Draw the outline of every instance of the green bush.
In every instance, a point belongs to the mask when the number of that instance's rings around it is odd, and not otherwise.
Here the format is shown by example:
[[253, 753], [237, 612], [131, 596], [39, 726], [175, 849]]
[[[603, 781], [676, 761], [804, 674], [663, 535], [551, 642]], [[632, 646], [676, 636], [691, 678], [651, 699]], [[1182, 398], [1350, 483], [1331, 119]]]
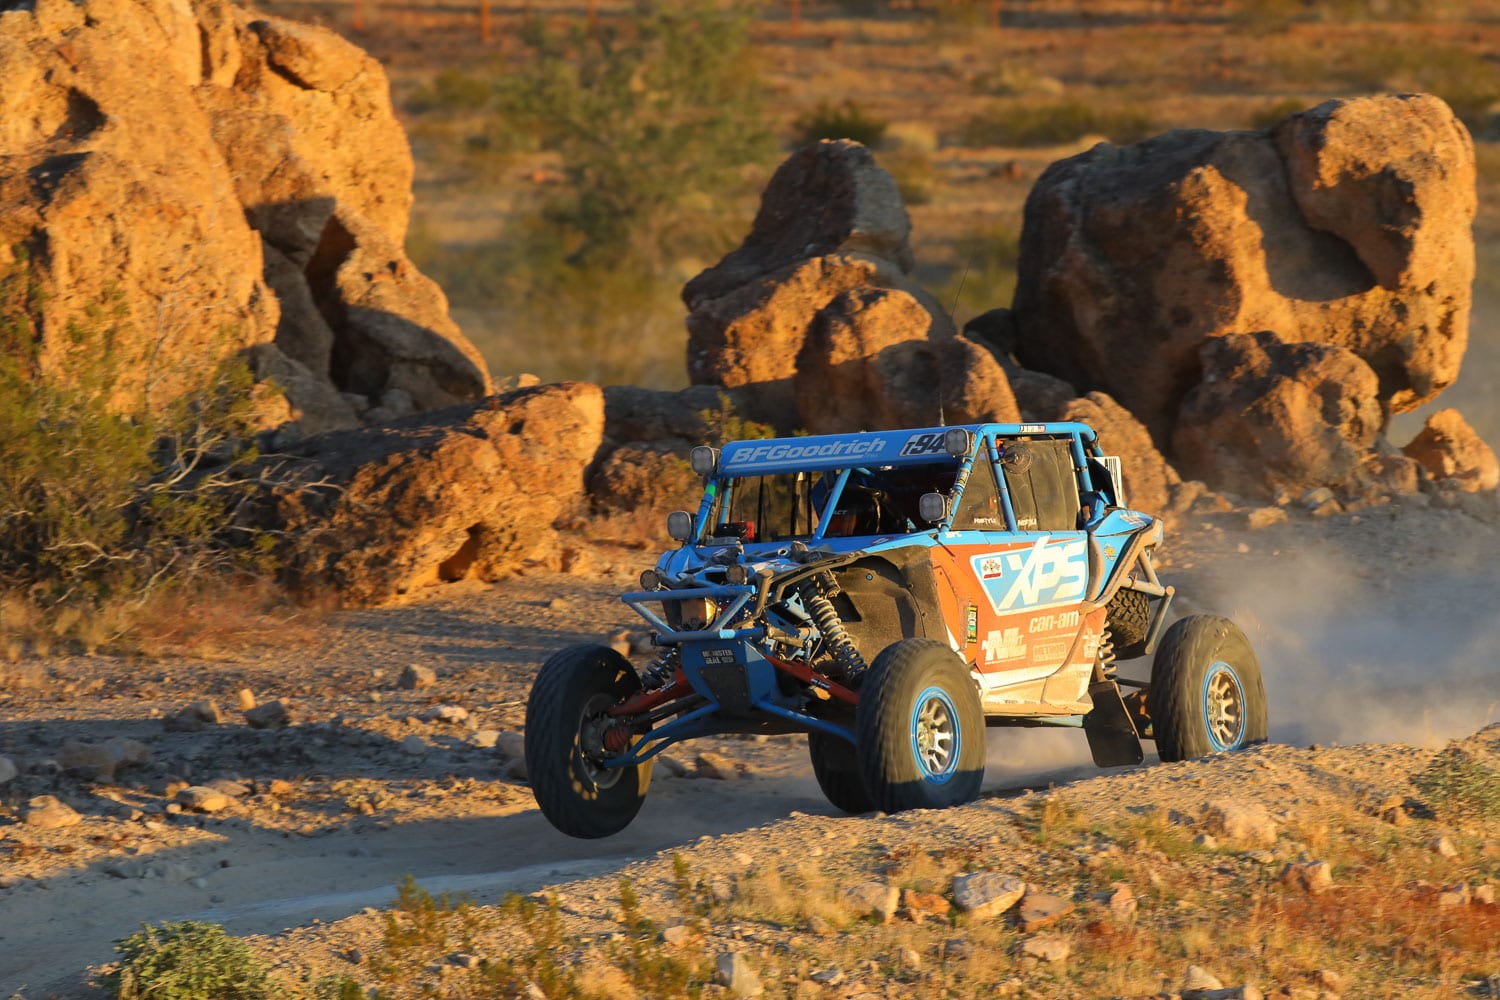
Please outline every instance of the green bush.
[[960, 128], [956, 138], [959, 144], [972, 147], [1017, 146], [1045, 146], [1072, 142], [1088, 135], [1103, 135], [1115, 143], [1127, 144], [1147, 137], [1157, 130], [1156, 123], [1145, 109], [1129, 106], [1098, 106], [1077, 100], [1064, 100], [1043, 104], [1004, 103], [993, 106], [970, 117]]
[[1430, 805], [1438, 812], [1457, 818], [1470, 818], [1490, 822], [1500, 821], [1500, 773], [1486, 765], [1460, 747], [1451, 744], [1434, 757], [1427, 768], [1414, 779], [1416, 786], [1430, 799]]
[[141, 931], [115, 943], [115, 949], [122, 956], [119, 968], [106, 977], [106, 986], [118, 1000], [261, 1000], [271, 996], [267, 969], [244, 942], [228, 935], [220, 925], [193, 921], [145, 925]]
[[826, 139], [850, 139], [872, 148], [880, 146], [889, 124], [886, 120], [872, 114], [850, 98], [837, 103], [824, 100], [812, 109], [803, 113], [794, 121], [793, 128], [797, 144], [804, 145]]
[[[138, 605], [161, 590], [211, 572], [240, 568], [269, 569], [269, 538], [233, 528], [238, 510], [250, 497], [249, 468], [260, 457], [247, 436], [252, 375], [245, 363], [234, 360], [202, 373], [195, 390], [166, 405], [147, 400], [144, 390], [129, 390], [126, 365], [115, 348], [132, 322], [116, 296], [75, 318], [43, 367], [37, 321], [44, 300], [31, 281], [26, 254], [17, 250], [13, 263], [0, 271], [0, 590], [36, 604], [58, 624], [97, 618], [91, 613], [127, 600]], [[80, 636], [91, 647], [109, 636]]]

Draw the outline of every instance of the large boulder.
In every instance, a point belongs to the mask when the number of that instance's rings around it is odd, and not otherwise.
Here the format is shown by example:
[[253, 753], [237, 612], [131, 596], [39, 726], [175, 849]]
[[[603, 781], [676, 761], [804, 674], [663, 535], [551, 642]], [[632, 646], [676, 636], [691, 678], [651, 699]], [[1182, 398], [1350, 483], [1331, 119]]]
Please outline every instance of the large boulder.
[[476, 403], [411, 417], [380, 427], [334, 432], [304, 443], [300, 457], [278, 470], [276, 487], [260, 511], [266, 526], [276, 528], [286, 541], [285, 560], [291, 584], [302, 593], [331, 592], [350, 605], [379, 604], [426, 585], [471, 577], [494, 580], [532, 561], [555, 565], [562, 548], [552, 524], [575, 511], [583, 492], [585, 473], [603, 442], [604, 396], [596, 385], [575, 383], [524, 388]]
[[1409, 410], [1430, 399], [1455, 379], [1466, 342], [1474, 263], [1471, 225], [1475, 209], [1475, 166], [1471, 137], [1445, 104], [1434, 96], [1404, 95], [1331, 101], [1258, 132], [1174, 131], [1123, 149], [1106, 143], [1054, 164], [1041, 177], [1026, 203], [1016, 297], [1017, 357], [1023, 365], [1065, 378], [1078, 389], [1105, 389], [1145, 423], [1160, 444], [1168, 443], [1182, 400], [1202, 378], [1200, 350], [1206, 341], [1232, 334], [1267, 330], [1283, 342], [1315, 342], [1348, 349], [1373, 370], [1386, 413]]
[[[808, 338], [825, 310], [847, 313], [853, 297], [879, 289], [902, 293], [914, 308], [905, 308], [904, 340], [942, 340], [954, 337], [953, 325], [940, 305], [913, 280], [909, 219], [894, 181], [858, 142], [824, 141], [798, 150], [779, 168], [766, 189], [751, 232], [740, 247], [686, 285], [682, 295], [689, 310], [688, 371], [693, 383], [750, 389], [746, 415], [789, 431], [805, 422], [794, 385], [799, 365], [808, 361]], [[884, 330], [879, 340], [889, 342], [893, 330]]]
[[1470, 492], [1493, 490], [1500, 486], [1500, 465], [1493, 450], [1471, 427], [1458, 410], [1449, 408], [1436, 412], [1429, 416], [1422, 430], [1402, 449], [1405, 455], [1414, 460], [1436, 481], [1451, 480], [1461, 489]]
[[906, 291], [869, 288], [843, 292], [818, 314], [798, 356], [793, 383], [802, 425], [813, 434], [957, 423], [1020, 420], [1004, 371], [989, 351], [971, 340], [949, 336], [913, 336], [913, 331], [931, 334], [932, 318], [926, 307]]
[[483, 361], [450, 320], [441, 292], [414, 269], [401, 250], [410, 204], [412, 163], [379, 63], [325, 29], [259, 15], [224, 0], [40, 0], [0, 13], [0, 265], [25, 268], [43, 371], [65, 380], [108, 342], [112, 364], [122, 375], [115, 392], [120, 409], [163, 404], [196, 386], [205, 370], [249, 348], [254, 368], [288, 396], [287, 414], [307, 433], [357, 425], [360, 412], [379, 414], [391, 391], [420, 411], [482, 397], [490, 385]]
[[1267, 331], [1250, 334], [1233, 334], [1211, 340], [1202, 349], [1203, 381], [1184, 399], [1173, 439], [1174, 452], [1184, 473], [1245, 495], [1262, 496], [1314, 487], [1351, 488], [1362, 484], [1361, 473], [1383, 423], [1376, 373], [1352, 351], [1331, 344], [1284, 344]]

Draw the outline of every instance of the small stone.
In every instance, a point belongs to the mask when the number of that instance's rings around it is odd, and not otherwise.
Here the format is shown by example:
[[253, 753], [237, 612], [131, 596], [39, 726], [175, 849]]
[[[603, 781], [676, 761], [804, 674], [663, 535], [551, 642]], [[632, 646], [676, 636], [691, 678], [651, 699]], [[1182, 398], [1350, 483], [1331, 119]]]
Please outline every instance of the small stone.
[[719, 780], [726, 780], [733, 779], [738, 776], [733, 763], [722, 755], [709, 751], [698, 754], [695, 760], [695, 771], [701, 777]]
[[1071, 949], [1069, 942], [1062, 938], [1054, 935], [1035, 935], [1022, 940], [1020, 948], [1021, 954], [1044, 962], [1055, 963], [1064, 962], [1069, 956]]
[[1016, 904], [1026, 892], [1026, 884], [1018, 878], [993, 872], [979, 872], [957, 876], [953, 879], [952, 888], [955, 904], [974, 919], [989, 919], [1008, 910]]
[[1335, 499], [1335, 493], [1328, 487], [1316, 487], [1306, 491], [1301, 495], [1299, 503], [1306, 509], [1312, 511]]
[[232, 805], [232, 799], [227, 795], [213, 788], [205, 786], [190, 786], [179, 791], [174, 800], [183, 807], [199, 812], [210, 813], [222, 811]]
[[207, 782], [203, 786], [231, 798], [240, 798], [247, 797], [251, 792], [251, 788], [245, 783], [226, 778], [218, 778]]
[[9, 757], [0, 756], [0, 784], [4, 784], [12, 780], [17, 777], [19, 770], [13, 759]]
[[1220, 990], [1225, 988], [1223, 982], [1216, 976], [1199, 965], [1189, 965], [1185, 971], [1182, 988], [1184, 993], [1188, 991]]
[[1452, 860], [1458, 858], [1458, 851], [1450, 839], [1446, 836], [1440, 836], [1433, 841], [1431, 846], [1433, 851], [1444, 858]]
[[1269, 506], [1252, 509], [1245, 514], [1245, 525], [1250, 530], [1261, 530], [1286, 521], [1287, 517], [1284, 509], [1276, 506]]
[[1023, 932], [1030, 932], [1050, 925], [1072, 911], [1074, 907], [1071, 902], [1053, 894], [1028, 892], [1021, 901], [1018, 916]]
[[1315, 518], [1325, 518], [1345, 512], [1344, 507], [1335, 499], [1331, 499], [1311, 509], [1310, 514]]
[[920, 954], [913, 948], [906, 946], [901, 946], [897, 952], [897, 960], [901, 966], [913, 970], [920, 970], [922, 963]]
[[682, 946], [690, 940], [692, 935], [691, 929], [682, 924], [674, 924], [663, 929], [660, 935], [661, 942], [673, 946]]
[[524, 756], [507, 762], [501, 774], [508, 779], [524, 783], [530, 779]]
[[1315, 974], [1319, 984], [1327, 989], [1337, 993], [1342, 993], [1347, 985], [1346, 977], [1338, 971], [1330, 969], [1321, 969]]
[[1275, 844], [1277, 833], [1277, 826], [1267, 810], [1258, 804], [1224, 800], [1207, 803], [1203, 811], [1203, 821], [1207, 832], [1240, 844], [1255, 847], [1268, 847]]
[[926, 893], [908, 889], [901, 892], [901, 904], [908, 917], [918, 922], [927, 918], [946, 919], [950, 911], [949, 901], [943, 896], [935, 893]]
[[478, 967], [481, 963], [481, 959], [477, 956], [473, 954], [461, 952], [455, 952], [445, 957], [448, 964], [459, 968], [468, 969], [472, 969]]
[[680, 778], [688, 775], [688, 768], [678, 759], [669, 755], [661, 754], [656, 757], [655, 771], [663, 776]]
[[1393, 795], [1387, 797], [1375, 810], [1376, 815], [1384, 821], [1396, 826], [1405, 825], [1410, 819], [1405, 806], [1405, 799], [1399, 795]]
[[963, 938], [951, 938], [944, 942], [942, 949], [942, 953], [945, 959], [960, 961], [967, 959], [972, 951], [969, 941]]
[[257, 701], [252, 691], [248, 688], [241, 688], [237, 693], [236, 697], [237, 701], [237, 708], [242, 712], [248, 711], [256, 707]]
[[716, 959], [716, 968], [715, 981], [728, 989], [731, 995], [744, 998], [760, 996], [766, 989], [742, 952], [720, 953]]
[[1193, 842], [1194, 844], [1207, 850], [1216, 850], [1219, 846], [1216, 838], [1210, 834], [1204, 833], [1196, 836]]
[[525, 752], [525, 741], [522, 733], [510, 731], [506, 731], [499, 734], [496, 743], [497, 752], [504, 760], [524, 760]]
[[428, 744], [421, 736], [413, 734], [403, 739], [399, 745], [401, 752], [414, 756], [421, 756], [426, 754], [430, 749]]
[[432, 668], [415, 664], [411, 664], [404, 669], [397, 681], [398, 688], [405, 690], [414, 690], [433, 685], [437, 681], [436, 673]]
[[847, 977], [843, 970], [837, 967], [831, 967], [814, 973], [809, 977], [813, 982], [825, 987], [836, 987], [845, 981]]
[[470, 714], [464, 707], [453, 705], [438, 705], [427, 710], [421, 717], [425, 721], [453, 724], [460, 724], [467, 720]]
[[256, 729], [282, 728], [290, 724], [291, 718], [289, 706], [281, 700], [275, 700], [260, 705], [243, 713], [247, 724]]
[[102, 745], [85, 743], [70, 740], [64, 743], [57, 755], [56, 760], [65, 771], [103, 782], [109, 782], [113, 780], [119, 762], [109, 749]]
[[1464, 906], [1468, 905], [1472, 898], [1468, 885], [1464, 883], [1459, 883], [1445, 887], [1438, 895], [1437, 902], [1439, 907], [1445, 907]]
[[1472, 890], [1472, 899], [1474, 903], [1489, 906], [1495, 905], [1496, 899], [1496, 891], [1493, 885], [1486, 884], [1477, 886]]
[[64, 803], [50, 795], [41, 795], [30, 799], [24, 819], [25, 824], [40, 829], [55, 829], [72, 826], [81, 822], [81, 815]]
[[882, 924], [889, 922], [894, 914], [901, 894], [898, 888], [881, 882], [869, 881], [854, 886], [844, 892], [844, 902], [846, 906], [860, 916], [873, 916]]
[[1312, 895], [1318, 895], [1333, 887], [1332, 866], [1323, 861], [1310, 861], [1312, 862], [1287, 864], [1279, 878], [1280, 882], [1291, 887], [1300, 889]]
[[1108, 906], [1112, 916], [1116, 919], [1127, 923], [1132, 922], [1136, 918], [1138, 907], [1138, 901], [1129, 886], [1122, 883], [1114, 883], [1112, 890], [1108, 896]]
[[466, 740], [469, 745], [479, 749], [491, 749], [497, 745], [500, 735], [500, 731], [492, 729], [480, 729], [470, 734]]

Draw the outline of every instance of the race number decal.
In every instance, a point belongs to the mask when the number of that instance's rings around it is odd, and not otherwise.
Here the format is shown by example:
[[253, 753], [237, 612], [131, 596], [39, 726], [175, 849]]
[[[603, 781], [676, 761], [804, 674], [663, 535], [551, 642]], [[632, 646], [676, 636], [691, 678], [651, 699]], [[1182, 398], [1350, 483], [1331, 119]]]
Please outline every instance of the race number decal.
[[904, 457], [931, 455], [945, 455], [944, 431], [915, 434], [908, 438], [902, 447], [899, 454]]

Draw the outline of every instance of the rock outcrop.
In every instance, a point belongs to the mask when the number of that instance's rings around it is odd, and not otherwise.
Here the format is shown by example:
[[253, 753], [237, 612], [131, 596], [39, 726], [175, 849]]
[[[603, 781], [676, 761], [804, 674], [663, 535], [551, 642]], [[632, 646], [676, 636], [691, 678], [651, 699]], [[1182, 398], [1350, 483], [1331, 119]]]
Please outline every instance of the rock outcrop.
[[1209, 341], [1202, 349], [1203, 380], [1184, 399], [1173, 439], [1174, 453], [1185, 472], [1242, 494], [1263, 496], [1315, 486], [1352, 487], [1381, 430], [1382, 417], [1376, 373], [1350, 350], [1328, 344], [1285, 344], [1266, 331], [1252, 334], [1232, 334]]
[[1441, 100], [1428, 96], [1401, 95], [1328, 102], [1259, 132], [1174, 131], [1123, 149], [1105, 144], [1050, 166], [1027, 200], [1016, 297], [1017, 357], [1023, 365], [1062, 377], [1080, 389], [1105, 389], [1144, 422], [1160, 445], [1171, 441], [1179, 407], [1203, 376], [1200, 348], [1211, 339], [1266, 330], [1286, 343], [1313, 342], [1348, 349], [1374, 371], [1386, 413], [1409, 410], [1432, 398], [1455, 379], [1466, 343], [1474, 262], [1470, 229], [1475, 209], [1475, 158], [1469, 133]]
[[573, 383], [533, 387], [378, 427], [329, 433], [307, 442], [292, 468], [282, 470], [283, 485], [268, 497], [261, 516], [287, 540], [285, 559], [292, 584], [301, 591], [331, 591], [350, 604], [377, 604], [431, 583], [467, 578], [496, 579], [532, 560], [556, 566], [563, 551], [552, 523], [575, 510], [584, 490], [584, 475], [603, 441], [604, 396], [596, 385]]
[[449, 319], [443, 293], [409, 264], [401, 250], [410, 204], [412, 162], [404, 135], [392, 112], [384, 72], [372, 58], [328, 30], [259, 15], [222, 0], [38, 0], [0, 15], [0, 263], [26, 269], [43, 370], [64, 379], [108, 338], [121, 379], [115, 390], [120, 409], [162, 404], [196, 386], [206, 368], [246, 351], [260, 375], [273, 379], [290, 401], [286, 412], [306, 434], [359, 424], [359, 414], [432, 409], [482, 397], [490, 385], [483, 361]]
[[1459, 489], [1468, 492], [1495, 490], [1500, 484], [1500, 465], [1493, 451], [1455, 409], [1443, 409], [1431, 415], [1420, 432], [1403, 449], [1404, 454], [1418, 463], [1435, 482], [1449, 481]]
[[[995, 366], [967, 366], [973, 356], [964, 345], [950, 346], [955, 330], [943, 308], [911, 278], [910, 222], [894, 181], [858, 142], [824, 141], [798, 150], [779, 168], [766, 189], [751, 232], [740, 247], [686, 285], [682, 296], [689, 309], [688, 373], [694, 383], [749, 389], [746, 415], [785, 430], [801, 427], [835, 430], [873, 429], [909, 417], [912, 401], [885, 406], [887, 390], [903, 393], [901, 359], [912, 361], [928, 376], [942, 369], [946, 378], [928, 388], [937, 403], [977, 412], [1006, 412], [1008, 392], [991, 401], [993, 387], [1005, 377]], [[835, 391], [819, 387], [837, 369]]]

